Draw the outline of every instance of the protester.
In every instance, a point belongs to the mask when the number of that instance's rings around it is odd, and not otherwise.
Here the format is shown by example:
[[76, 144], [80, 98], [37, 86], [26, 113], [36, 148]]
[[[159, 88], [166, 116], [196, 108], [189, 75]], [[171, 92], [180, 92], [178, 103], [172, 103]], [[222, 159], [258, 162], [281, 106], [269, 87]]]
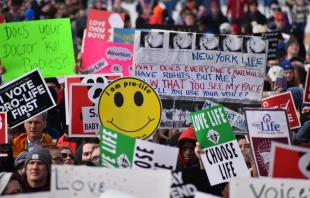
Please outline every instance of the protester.
[[248, 0], [228, 0], [227, 3], [227, 9], [226, 16], [228, 16], [230, 12], [231, 14], [231, 24], [240, 24], [242, 17], [243, 19], [244, 13], [244, 8], [248, 6], [249, 2]]
[[[98, 147], [99, 145], [99, 140], [97, 139], [91, 139], [89, 140], [82, 145], [82, 152], [81, 161], [83, 162], [87, 161], [91, 161], [91, 155], [94, 149]], [[79, 157], [80, 156], [76, 156], [75, 158]], [[76, 164], [81, 164], [79, 163], [78, 163]]]
[[91, 155], [91, 160], [97, 167], [99, 164], [100, 150], [100, 148], [98, 147], [94, 149]]
[[246, 152], [251, 152], [251, 148], [245, 137], [246, 136], [242, 136], [238, 138], [238, 144], [241, 151]]
[[24, 151], [20, 153], [15, 159], [15, 163], [14, 163], [16, 170], [19, 174], [19, 175], [23, 175], [21, 174], [25, 173], [25, 161], [27, 156], [29, 152], [28, 151]]
[[12, 146], [14, 154], [14, 157], [16, 157], [22, 152], [25, 150], [30, 151], [35, 148], [44, 143], [51, 143], [52, 141], [51, 137], [43, 132], [46, 126], [46, 113], [43, 113], [34, 117], [33, 117], [25, 122], [24, 125], [26, 132], [17, 137], [13, 140]]
[[290, 61], [288, 60], [284, 60], [286, 61], [282, 61], [280, 65], [284, 71], [284, 75], [287, 81], [287, 88], [294, 87], [298, 87], [298, 83], [296, 77], [295, 78], [294, 68]]
[[44, 144], [40, 146], [43, 148], [44, 148], [48, 149], [50, 154], [52, 158], [52, 164], [63, 164], [63, 158], [59, 147], [58, 147], [54, 144]]
[[0, 196], [5, 195], [11, 195], [18, 194], [21, 192], [21, 188], [19, 182], [19, 175], [16, 173], [5, 172], [1, 172], [0, 175]]
[[296, 0], [296, 1], [292, 9], [291, 13], [293, 24], [297, 29], [299, 29], [302, 34], [301, 37], [304, 37], [304, 33], [307, 22], [307, 20], [309, 13], [309, 4], [307, 1], [303, 0]]
[[245, 14], [243, 18], [244, 22], [250, 23], [255, 21], [256, 23], [261, 25], [265, 25], [267, 20], [266, 21], [266, 17], [258, 10], [258, 2], [255, 0], [251, 0], [249, 3], [249, 11]]
[[63, 164], [66, 165], [74, 165], [74, 156], [70, 148], [65, 146], [61, 146], [60, 149], [63, 160]]
[[41, 147], [37, 147], [33, 149], [32, 149], [27, 156], [25, 162], [25, 166], [26, 172], [22, 174], [21, 178], [21, 182], [22, 192], [25, 193], [41, 192], [50, 190], [50, 179], [51, 169], [52, 159], [48, 149], [46, 149]]
[[215, 1], [212, 1], [210, 6], [211, 8], [211, 13], [208, 15], [206, 20], [208, 20], [210, 24], [210, 28], [213, 34], [218, 34], [220, 33], [220, 29], [219, 29], [221, 24], [228, 22], [228, 21], [227, 17], [224, 16], [220, 10], [219, 3]]
[[292, 38], [291, 38], [287, 41], [286, 45], [286, 49], [287, 53], [286, 59], [289, 60], [294, 57], [297, 57], [299, 52], [299, 46], [298, 41]]

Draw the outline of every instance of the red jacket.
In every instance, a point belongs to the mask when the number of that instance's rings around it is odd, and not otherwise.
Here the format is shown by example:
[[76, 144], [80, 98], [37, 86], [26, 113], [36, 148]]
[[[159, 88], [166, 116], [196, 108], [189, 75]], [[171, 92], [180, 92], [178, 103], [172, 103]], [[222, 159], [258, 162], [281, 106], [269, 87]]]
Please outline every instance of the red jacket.
[[249, 4], [249, 0], [228, 0], [227, 5], [227, 12], [226, 16], [228, 16], [229, 12], [231, 12], [231, 18], [239, 19], [243, 17], [245, 13], [244, 10], [245, 6], [248, 6]]
[[[180, 145], [181, 140], [186, 139], [194, 140], [196, 143], [197, 139], [193, 128], [189, 128], [183, 132], [182, 133], [179, 138], [178, 141], [177, 146], [181, 149], [179, 143]], [[179, 163], [180, 163], [185, 167], [189, 166], [185, 163], [185, 162], [181, 153], [181, 150], [179, 150], [178, 159]]]

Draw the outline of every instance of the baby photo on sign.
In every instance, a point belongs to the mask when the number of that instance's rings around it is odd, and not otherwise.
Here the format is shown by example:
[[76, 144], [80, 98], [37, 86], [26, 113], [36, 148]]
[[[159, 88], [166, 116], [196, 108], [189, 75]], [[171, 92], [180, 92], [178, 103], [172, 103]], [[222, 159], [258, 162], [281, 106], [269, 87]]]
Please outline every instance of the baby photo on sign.
[[235, 52], [242, 52], [242, 36], [234, 35], [220, 35], [219, 40], [219, 49], [220, 51]]
[[163, 48], [164, 38], [164, 33], [162, 32], [141, 32], [140, 47], [149, 48]]
[[250, 53], [259, 54], [264, 53], [266, 52], [266, 48], [267, 42], [259, 37], [243, 37], [243, 53]]
[[169, 36], [169, 49], [192, 49], [192, 45], [193, 35], [192, 33], [170, 33]]
[[218, 50], [219, 46], [219, 35], [214, 35], [200, 34], [196, 34], [196, 41], [195, 46], [196, 50]]

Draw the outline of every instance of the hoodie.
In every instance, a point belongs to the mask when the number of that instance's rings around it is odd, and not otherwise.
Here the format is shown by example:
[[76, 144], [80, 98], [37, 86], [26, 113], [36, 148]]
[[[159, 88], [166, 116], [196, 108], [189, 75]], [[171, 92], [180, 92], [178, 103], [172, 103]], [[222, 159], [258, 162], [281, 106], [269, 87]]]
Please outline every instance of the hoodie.
[[[195, 133], [193, 128], [189, 128], [183, 132], [182, 133], [179, 137], [177, 145], [178, 148], [181, 148], [181, 143], [186, 139], [192, 140], [196, 142], [197, 140]], [[195, 166], [199, 165], [198, 164], [197, 160], [193, 161], [195, 162], [191, 164], [190, 165], [186, 164], [181, 153], [181, 150], [179, 150], [178, 159], [177, 169], [182, 169], [189, 168]]]

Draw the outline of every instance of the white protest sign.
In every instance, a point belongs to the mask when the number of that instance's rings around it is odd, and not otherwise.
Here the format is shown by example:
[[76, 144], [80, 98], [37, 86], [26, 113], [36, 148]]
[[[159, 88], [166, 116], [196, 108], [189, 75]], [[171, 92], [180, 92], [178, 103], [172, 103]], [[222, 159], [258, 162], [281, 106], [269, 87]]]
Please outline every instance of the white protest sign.
[[[2, 194], [1, 197], [2, 198], [44, 198], [42, 197], [47, 198], [55, 198], [56, 196], [54, 192], [37, 192], [35, 193], [29, 193], [17, 194], [11, 195], [13, 194], [3, 196]], [[64, 197], [69, 198], [71, 198], [66, 196], [65, 195], [64, 193]]]
[[219, 197], [212, 195], [204, 193], [197, 191], [196, 190], [194, 198], [219, 198]]
[[[244, 115], [243, 115], [239, 113], [229, 109], [225, 107], [224, 108], [226, 114], [231, 126], [233, 126], [244, 131], [247, 131], [245, 118]], [[204, 108], [209, 108], [218, 105], [218, 104], [209, 100], [206, 100], [205, 105], [204, 103]]]
[[269, 168], [270, 158], [270, 154], [271, 142], [273, 141], [285, 143], [289, 145], [291, 144], [289, 126], [287, 117], [286, 110], [282, 109], [244, 109], [246, 120], [248, 124], [248, 130], [249, 138], [252, 150], [259, 176], [263, 176], [267, 177]]
[[134, 54], [134, 72], [132, 76], [143, 79], [148, 79], [151, 85], [159, 95], [174, 96], [205, 97], [212, 98], [243, 99], [257, 101], [261, 100], [263, 88], [263, 76], [265, 71], [266, 61], [266, 54], [268, 46], [268, 41], [260, 37], [229, 35], [212, 35], [178, 32], [163, 31], [161, 32], [147, 32], [135, 31]]
[[310, 196], [309, 188], [310, 184], [309, 180], [284, 179], [257, 178], [241, 178], [243, 179], [232, 180], [229, 184], [229, 194], [230, 198], [242, 198], [240, 197], [249, 198], [300, 198], [304, 197], [305, 198]]
[[120, 191], [120, 190], [110, 189], [112, 190], [108, 190], [102, 194], [101, 195], [99, 198], [140, 198], [136, 196], [134, 196]]
[[117, 169], [113, 169], [98, 167], [74, 166], [52, 165], [51, 184], [51, 191], [56, 193], [57, 197], [62, 197], [63, 193], [69, 193], [67, 197], [84, 198], [97, 198], [106, 191], [111, 189], [120, 190], [131, 195], [139, 197], [158, 198], [169, 198], [170, 194], [171, 172], [164, 170], [149, 170]]

